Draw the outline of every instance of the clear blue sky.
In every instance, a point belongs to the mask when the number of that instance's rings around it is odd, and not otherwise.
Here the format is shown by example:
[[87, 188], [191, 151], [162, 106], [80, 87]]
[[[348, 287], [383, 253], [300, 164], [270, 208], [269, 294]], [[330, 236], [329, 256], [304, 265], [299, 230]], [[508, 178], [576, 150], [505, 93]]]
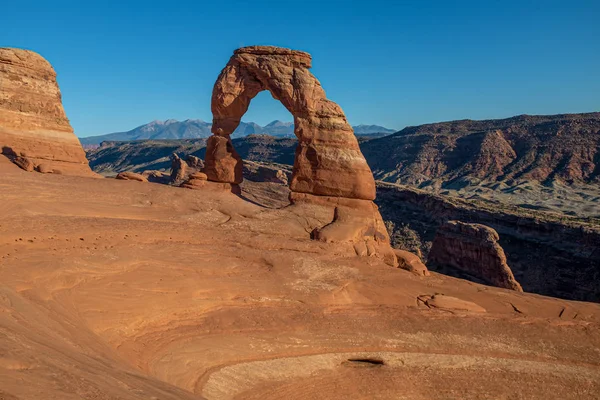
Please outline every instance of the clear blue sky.
[[[462, 118], [480, 119], [506, 117], [519, 114], [546, 114], [600, 111], [600, 0], [444, 1], [356, 1], [175, 1], [8, 1], [0, 7], [0, 46], [25, 48], [39, 52], [53, 64], [58, 73], [65, 109], [79, 137], [128, 130], [152, 120], [199, 118], [211, 121], [210, 100], [213, 83], [236, 47], [265, 43], [308, 51], [313, 55], [313, 72], [322, 83], [330, 99], [340, 104], [352, 124], [378, 124], [397, 129], [410, 125]], [[291, 115], [264, 91], [254, 100], [244, 120], [265, 124], [275, 119], [291, 121]]]

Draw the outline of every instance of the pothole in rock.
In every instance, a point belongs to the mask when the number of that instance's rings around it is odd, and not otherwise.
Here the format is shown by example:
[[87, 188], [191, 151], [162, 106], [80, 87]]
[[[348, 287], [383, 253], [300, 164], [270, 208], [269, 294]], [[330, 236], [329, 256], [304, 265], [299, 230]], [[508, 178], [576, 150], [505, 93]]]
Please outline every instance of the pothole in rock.
[[353, 367], [380, 367], [385, 365], [385, 363], [382, 359], [376, 358], [350, 358], [343, 362], [342, 361], [342, 365]]

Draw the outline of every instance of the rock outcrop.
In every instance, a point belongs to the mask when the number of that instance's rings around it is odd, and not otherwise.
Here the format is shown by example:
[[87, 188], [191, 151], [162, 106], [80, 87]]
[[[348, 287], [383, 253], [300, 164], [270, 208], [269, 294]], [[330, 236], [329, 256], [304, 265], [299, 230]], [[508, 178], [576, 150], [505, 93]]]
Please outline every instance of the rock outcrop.
[[495, 230], [487, 226], [479, 224], [464, 223], [459, 221], [448, 221], [438, 229], [427, 261], [440, 266], [446, 266], [457, 269], [494, 286], [519, 291], [523, 290], [516, 280], [507, 262], [503, 249], [498, 243], [500, 237]]
[[142, 182], [148, 182], [148, 179], [143, 175], [138, 173], [126, 171], [127, 172], [122, 172], [117, 175], [115, 179], [120, 180], [130, 180]]
[[0, 152], [26, 171], [36, 171], [46, 173], [59, 173], [73, 175], [96, 176], [89, 167], [83, 148], [75, 135], [62, 106], [61, 95], [56, 79], [56, 74], [50, 63], [38, 54], [26, 50], [7, 48], [0, 48]]
[[211, 107], [213, 115], [212, 136], [207, 143], [204, 171], [210, 181], [221, 182], [236, 185], [242, 182], [243, 174], [242, 159], [232, 145], [231, 135], [239, 125], [251, 101], [259, 92], [267, 90], [288, 109], [294, 118], [294, 132], [298, 139], [290, 185], [290, 202], [312, 202], [335, 209], [333, 219], [328, 225], [314, 229], [313, 238], [324, 241], [351, 242], [357, 255], [377, 256], [393, 266], [398, 264], [389, 243], [389, 237], [377, 208], [372, 202], [375, 198], [375, 182], [370, 169], [360, 150], [358, 142], [340, 107], [328, 99], [320, 83], [310, 72], [311, 56], [304, 52], [269, 46], [251, 46], [236, 50], [214, 85]]
[[211, 108], [213, 113], [212, 138], [208, 141], [205, 163], [209, 180], [221, 182], [237, 183], [241, 181], [241, 159], [232, 146], [230, 136], [239, 124], [251, 101], [260, 91], [267, 90], [288, 109], [294, 117], [295, 133], [299, 141], [296, 151], [292, 180], [290, 184], [291, 191], [324, 196], [334, 196], [370, 200], [375, 199], [375, 183], [370, 169], [361, 152], [353, 131], [340, 107], [335, 103], [327, 99], [324, 91], [319, 82], [310, 72], [311, 56], [304, 52], [269, 46], [255, 46], [237, 49], [214, 85]]
[[171, 158], [171, 168], [170, 179], [172, 183], [181, 182], [186, 176], [188, 164], [175, 153], [173, 153], [170, 158]]
[[419, 276], [429, 276], [430, 274], [427, 267], [423, 263], [418, 255], [412, 253], [408, 251], [398, 249], [394, 249], [395, 254], [398, 262], [398, 267], [405, 270], [409, 271]]
[[197, 173], [190, 174], [186, 182], [184, 182], [181, 186], [185, 188], [192, 189], [199, 189], [204, 187], [207, 181], [207, 176], [205, 173], [201, 172], [195, 172]]

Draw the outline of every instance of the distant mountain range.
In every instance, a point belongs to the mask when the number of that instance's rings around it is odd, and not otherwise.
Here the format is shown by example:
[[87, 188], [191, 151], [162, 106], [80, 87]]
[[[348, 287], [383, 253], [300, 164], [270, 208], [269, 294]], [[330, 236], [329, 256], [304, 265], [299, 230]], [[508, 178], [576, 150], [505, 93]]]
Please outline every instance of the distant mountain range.
[[[396, 183], [416, 185], [422, 187], [452, 187], [478, 181], [496, 182], [529, 181], [547, 184], [556, 180], [567, 183], [600, 184], [600, 113], [542, 116], [523, 115], [505, 119], [476, 121], [462, 120], [408, 127], [396, 133], [379, 138], [375, 135], [361, 134], [370, 130], [355, 126], [362, 151], [370, 166], [376, 179]], [[107, 140], [110, 134], [102, 137], [106, 144], [87, 154], [92, 168], [99, 172], [169, 168], [169, 154], [176, 152], [182, 155], [192, 154], [204, 158], [206, 140], [184, 140], [117, 143]], [[291, 129], [291, 124], [275, 121], [265, 127], [244, 123], [243, 130], [234, 141], [235, 148], [244, 159], [285, 164], [293, 164], [297, 139], [284, 136], [285, 128]], [[117, 142], [128, 136], [135, 140], [147, 137], [153, 130], [153, 124], [163, 126], [161, 138], [168, 137], [169, 127], [192, 127], [192, 121], [152, 123], [125, 134], [114, 134]], [[257, 130], [277, 133], [270, 135], [249, 135]], [[171, 138], [187, 133], [173, 129]], [[208, 130], [204, 137], [211, 134]]]
[[[190, 119], [182, 121], [171, 119], [164, 121], [154, 121], [126, 132], [120, 132], [88, 137], [80, 138], [82, 145], [87, 147], [97, 145], [104, 141], [162, 140], [169, 139], [193, 139], [210, 137], [212, 124], [198, 119]], [[294, 123], [275, 120], [264, 127], [252, 122], [242, 122], [234, 132], [231, 138], [239, 138], [254, 134], [265, 134], [277, 137], [294, 138]], [[376, 125], [359, 125], [354, 127], [355, 135], [375, 137], [383, 136], [396, 132], [392, 129]]]

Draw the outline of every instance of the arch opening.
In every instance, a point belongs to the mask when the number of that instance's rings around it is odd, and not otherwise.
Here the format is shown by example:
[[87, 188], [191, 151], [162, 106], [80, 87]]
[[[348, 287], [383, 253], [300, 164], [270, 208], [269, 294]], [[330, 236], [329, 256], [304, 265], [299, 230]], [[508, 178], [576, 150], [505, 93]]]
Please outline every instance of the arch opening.
[[352, 129], [340, 107], [335, 103], [327, 99], [319, 81], [310, 73], [311, 58], [308, 53], [268, 46], [255, 46], [236, 50], [216, 81], [213, 91], [211, 107], [213, 114], [213, 136], [208, 140], [205, 171], [210, 181], [238, 184], [242, 181], [242, 159], [233, 147], [230, 136], [240, 123], [252, 100], [260, 92], [267, 91], [292, 114], [295, 128], [294, 132], [298, 140], [290, 186], [292, 192], [321, 196], [341, 197], [370, 200], [375, 199], [375, 183], [371, 172], [361, 152]]

